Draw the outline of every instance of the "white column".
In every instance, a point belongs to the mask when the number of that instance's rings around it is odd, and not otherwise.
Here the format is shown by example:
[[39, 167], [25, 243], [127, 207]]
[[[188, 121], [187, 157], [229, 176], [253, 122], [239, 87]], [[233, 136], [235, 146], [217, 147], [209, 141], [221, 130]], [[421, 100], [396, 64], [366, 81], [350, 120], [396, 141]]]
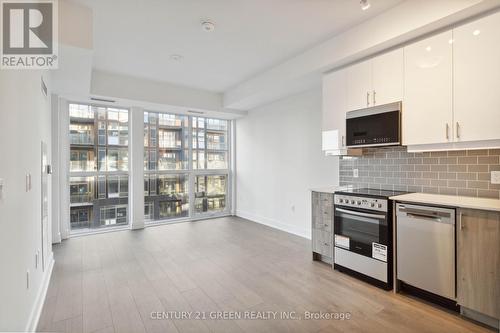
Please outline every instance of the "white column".
[[144, 111], [142, 108], [134, 107], [130, 109], [129, 120], [130, 129], [129, 130], [129, 164], [130, 168], [129, 173], [129, 205], [130, 209], [129, 222], [131, 226], [131, 229], [140, 229], [144, 228], [144, 166], [143, 162], [144, 158]]

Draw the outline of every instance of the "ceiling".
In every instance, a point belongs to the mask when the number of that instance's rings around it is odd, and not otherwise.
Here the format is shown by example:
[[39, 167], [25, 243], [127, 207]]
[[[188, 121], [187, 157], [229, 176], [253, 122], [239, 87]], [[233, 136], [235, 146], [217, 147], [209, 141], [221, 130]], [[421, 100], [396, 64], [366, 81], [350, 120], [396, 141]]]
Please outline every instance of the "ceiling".
[[[74, 0], [79, 3], [92, 8], [94, 16], [94, 44], [93, 67], [97, 69], [217, 92], [222, 92], [251, 77], [341, 32], [398, 4], [403, 0], [370, 0], [371, 8], [365, 11], [360, 10], [359, 0], [104, 0]], [[208, 18], [216, 24], [215, 31], [208, 33], [201, 30], [201, 20]], [[169, 58], [173, 54], [183, 55], [181, 62]]]

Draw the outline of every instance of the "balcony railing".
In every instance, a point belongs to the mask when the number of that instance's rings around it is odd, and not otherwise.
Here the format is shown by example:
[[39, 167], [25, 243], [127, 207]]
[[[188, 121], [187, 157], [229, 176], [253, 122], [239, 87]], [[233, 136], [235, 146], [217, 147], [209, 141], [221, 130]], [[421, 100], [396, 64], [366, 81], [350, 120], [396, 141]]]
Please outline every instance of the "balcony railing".
[[73, 172], [77, 172], [94, 171], [95, 169], [95, 162], [93, 161], [70, 161], [70, 171]]
[[75, 203], [92, 203], [92, 202], [94, 199], [93, 195], [90, 193], [85, 194], [71, 195], [70, 196], [70, 203], [74, 204]]
[[218, 143], [208, 142], [207, 147], [208, 150], [227, 150], [227, 144], [225, 143]]
[[76, 133], [71, 133], [70, 136], [70, 144], [85, 145], [93, 145], [94, 143], [94, 137], [91, 135], [82, 133], [74, 134]]

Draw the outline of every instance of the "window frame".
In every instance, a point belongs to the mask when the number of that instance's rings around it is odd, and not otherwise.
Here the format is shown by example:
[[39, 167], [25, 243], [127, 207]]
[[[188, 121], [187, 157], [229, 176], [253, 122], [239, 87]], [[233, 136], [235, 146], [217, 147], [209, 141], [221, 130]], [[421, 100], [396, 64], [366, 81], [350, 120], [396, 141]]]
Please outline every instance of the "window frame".
[[[232, 211], [234, 203], [233, 155], [234, 151], [234, 120], [196, 114], [191, 115], [183, 110], [157, 111], [140, 107], [131, 108], [112, 104], [95, 103], [91, 101], [82, 101], [61, 99], [59, 111], [64, 114], [59, 121], [59, 132], [63, 135], [59, 144], [62, 150], [63, 156], [61, 163], [62, 176], [61, 180], [63, 200], [67, 203], [61, 211], [63, 218], [62, 222], [65, 229], [60, 231], [63, 238], [87, 234], [99, 233], [123, 229], [132, 229], [134, 224], [131, 214], [133, 208], [137, 208], [131, 195], [134, 190], [132, 181], [137, 175], [132, 175], [131, 164], [132, 150], [140, 143], [145, 151], [149, 150], [144, 146], [144, 135], [139, 138], [132, 131], [132, 127], [137, 125], [137, 118], [133, 117], [134, 112], [148, 112], [169, 114], [175, 116], [187, 116], [187, 154], [186, 169], [178, 170], [161, 170], [161, 174], [188, 174], [188, 196], [189, 207], [187, 216], [162, 220], [145, 221], [144, 228], [152, 225], [194, 221], [214, 217], [228, 216]], [[84, 231], [77, 229], [72, 230], [70, 220], [70, 177], [94, 177], [94, 199], [103, 199], [108, 197], [108, 185], [106, 181], [108, 176], [124, 176], [128, 177], [127, 223], [122, 225], [110, 226], [103, 228], [88, 228]], [[227, 158], [225, 169], [208, 169], [208, 161], [206, 157], [206, 169], [193, 169], [193, 120], [198, 118], [223, 120], [227, 122], [225, 142]], [[87, 171], [70, 171], [70, 157], [71, 147], [70, 130], [71, 116], [69, 110], [71, 104], [89, 106], [89, 113], [94, 113], [94, 135], [93, 140], [94, 148], [93, 153], [94, 171], [87, 167]], [[116, 149], [125, 148], [118, 137], [118, 145], [108, 144], [108, 117], [106, 112], [107, 108], [124, 110], [128, 111], [128, 140], [127, 149], [128, 155], [127, 170], [107, 171], [108, 158], [104, 158], [102, 167], [98, 155], [104, 153], [106, 157], [108, 148]], [[223, 210], [214, 212], [195, 213], [195, 196], [194, 189], [195, 177], [203, 175], [217, 175], [226, 176], [226, 191], [225, 206]], [[158, 164], [155, 171], [142, 173], [142, 183], [148, 181], [149, 187], [153, 184], [158, 184]], [[159, 149], [158, 129], [156, 129], [155, 146]], [[140, 124], [145, 131], [143, 116]], [[152, 133], [146, 133], [149, 140]], [[105, 181], [105, 189], [100, 191]], [[120, 131], [120, 122], [118, 122], [118, 131]], [[158, 207], [152, 207], [153, 212], [155, 211]], [[155, 119], [158, 125], [161, 120]], [[89, 214], [88, 219], [94, 219]], [[205, 146], [207, 144], [205, 132]], [[87, 165], [91, 160], [87, 160]], [[98, 215], [96, 211], [93, 215]]]
[[[146, 225], [173, 223], [184, 221], [191, 221], [209, 218], [229, 215], [231, 211], [233, 198], [232, 197], [232, 137], [233, 121], [229, 119], [182, 114], [180, 113], [150, 110], [143, 109], [143, 113], [150, 113], [163, 114], [175, 116], [186, 116], [188, 121], [187, 129], [187, 150], [188, 154], [187, 169], [171, 170], [159, 170], [158, 155], [156, 161], [156, 170], [144, 170], [144, 177], [150, 176], [154, 176], [157, 183], [160, 175], [170, 174], [175, 175], [188, 175], [188, 197], [189, 209], [187, 217], [183, 217], [144, 221]], [[206, 126], [207, 122], [206, 119], [222, 121], [226, 121], [227, 123], [225, 134], [226, 140], [225, 144], [226, 162], [227, 168], [223, 169], [208, 169], [208, 160], [205, 158], [205, 169], [194, 169], [193, 153], [195, 150], [193, 142], [193, 121], [202, 117], [205, 121], [205, 147], [203, 150], [205, 154], [211, 151], [206, 148], [207, 143]], [[226, 190], [225, 207], [223, 210], [212, 212], [196, 213], [195, 206], [195, 180], [197, 176], [226, 176]], [[157, 138], [155, 147], [158, 151], [161, 149], [159, 139]], [[148, 125], [148, 143], [151, 138], [150, 129]], [[159, 127], [160, 117], [157, 116], [156, 123]], [[152, 147], [144, 147], [146, 152]], [[156, 129], [156, 135], [158, 136], [159, 129]], [[151, 190], [151, 183], [149, 183], [149, 190]], [[143, 121], [144, 129], [146, 124]], [[144, 115], [142, 118], [147, 119]]]
[[[93, 118], [94, 130], [93, 146], [94, 154], [94, 169], [86, 171], [71, 171], [70, 164], [70, 158], [66, 163], [68, 178], [66, 186], [69, 189], [71, 185], [71, 178], [80, 177], [93, 177], [94, 200], [121, 199], [126, 198], [120, 194], [121, 179], [126, 176], [128, 189], [127, 198], [127, 203], [118, 203], [113, 206], [122, 208], [127, 205], [127, 222], [114, 225], [101, 224], [98, 220], [93, 223], [100, 226], [94, 228], [90, 227], [82, 229], [72, 229], [70, 219], [67, 220], [68, 236], [75, 236], [85, 234], [90, 234], [115, 230], [126, 229], [131, 227], [130, 213], [132, 204], [130, 192], [130, 160], [132, 143], [130, 133], [131, 119], [130, 115], [132, 111], [130, 108], [113, 105], [108, 105], [89, 102], [84, 102], [67, 100], [63, 111], [67, 114], [68, 135], [71, 122], [70, 106], [73, 104], [87, 106], [94, 115]], [[121, 122], [117, 120], [119, 136], [117, 145], [108, 143], [108, 111], [127, 111], [127, 145], [120, 144], [120, 134]], [[109, 158], [108, 153], [109, 149], [120, 151], [126, 150], [127, 154], [126, 170], [108, 171]], [[109, 191], [108, 177], [118, 177], [118, 197], [109, 197]], [[100, 219], [101, 214], [100, 210], [111, 205], [109, 204], [104, 204], [101, 206], [96, 207], [92, 204], [92, 210], [96, 216], [95, 210], [99, 209], [98, 215]], [[72, 144], [69, 135], [67, 141], [68, 156], [71, 156], [71, 152]], [[68, 199], [68, 209], [71, 216], [71, 203]], [[104, 152], [104, 160], [100, 162], [100, 153]], [[101, 182], [104, 181], [104, 192], [101, 191]], [[74, 148], [79, 148], [77, 143]], [[93, 219], [93, 217], [89, 217], [89, 221]], [[100, 141], [101, 136], [104, 141]], [[100, 125], [104, 125], [101, 129]]]

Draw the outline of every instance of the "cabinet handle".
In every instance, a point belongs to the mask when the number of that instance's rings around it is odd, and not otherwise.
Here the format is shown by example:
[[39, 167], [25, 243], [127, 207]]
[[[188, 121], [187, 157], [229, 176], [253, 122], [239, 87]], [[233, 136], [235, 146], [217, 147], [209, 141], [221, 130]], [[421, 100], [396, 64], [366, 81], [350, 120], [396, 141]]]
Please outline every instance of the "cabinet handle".
[[461, 231], [463, 231], [464, 227], [462, 220], [462, 212], [460, 212], [458, 217], [459, 229]]
[[376, 105], [376, 91], [373, 91], [373, 105]]
[[341, 138], [342, 147], [346, 146], [345, 145], [345, 137], [343, 134]]
[[325, 246], [329, 246], [329, 243], [324, 243]]
[[449, 125], [450, 124], [446, 123], [446, 139], [449, 140]]
[[460, 126], [459, 122], [456, 122], [456, 134], [457, 138], [460, 138]]
[[371, 105], [370, 104], [370, 99], [369, 101], [370, 95], [370, 94], [371, 93], [367, 92], [366, 100], [367, 102], [367, 106]]
[[326, 227], [330, 226], [328, 224], [324, 224], [325, 228]]

